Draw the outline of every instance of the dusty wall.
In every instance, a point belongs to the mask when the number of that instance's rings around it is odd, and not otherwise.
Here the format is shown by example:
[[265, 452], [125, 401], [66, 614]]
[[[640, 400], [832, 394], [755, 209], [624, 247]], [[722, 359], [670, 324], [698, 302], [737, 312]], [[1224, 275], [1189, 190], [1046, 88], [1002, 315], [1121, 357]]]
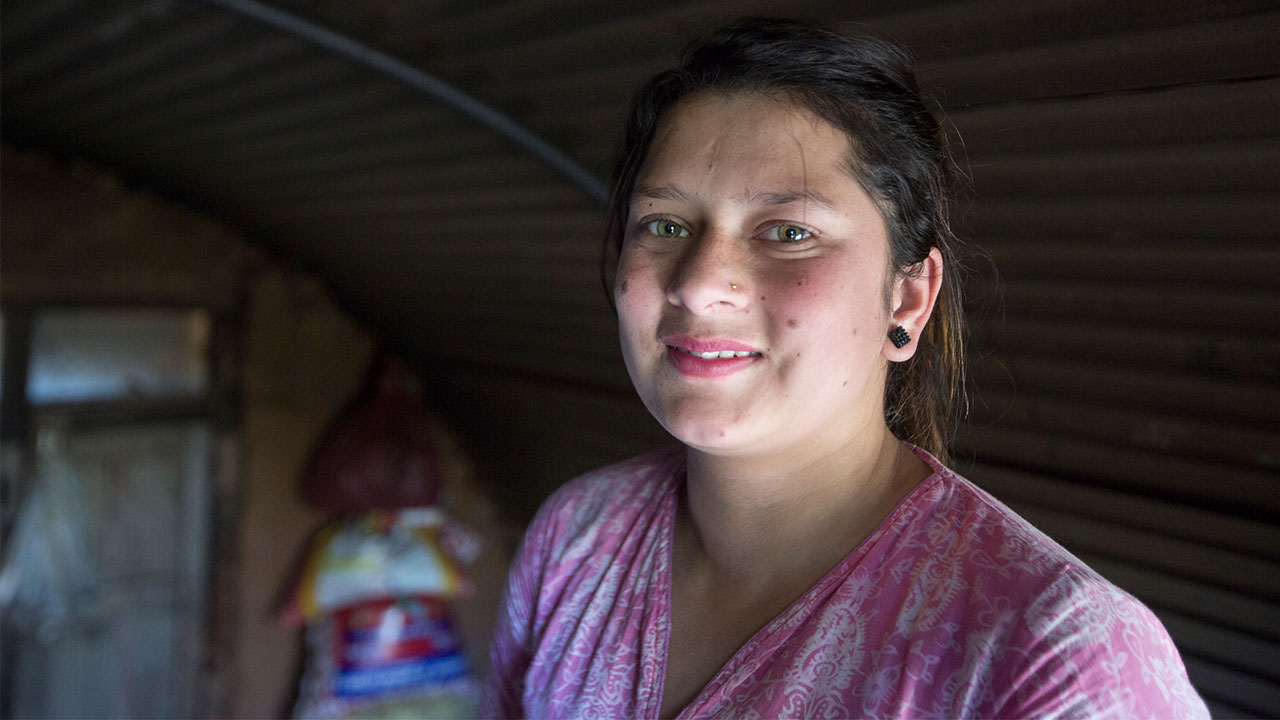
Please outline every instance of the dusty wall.
[[[204, 702], [211, 714], [238, 717], [270, 717], [286, 713], [295, 690], [301, 647], [299, 633], [279, 625], [273, 614], [303, 543], [325, 518], [297, 500], [295, 489], [300, 468], [315, 442], [361, 384], [377, 337], [345, 314], [312, 276], [280, 267], [232, 229], [188, 209], [123, 184], [107, 172], [4, 146], [0, 160], [0, 239], [0, 296], [8, 307], [45, 304], [126, 303], [202, 306], [231, 325], [229, 359], [221, 368], [228, 419], [222, 430], [218, 498], [220, 532], [214, 571], [210, 658]], [[480, 588], [477, 597], [457, 609], [474, 659], [482, 655], [506, 560], [491, 505], [465, 472], [455, 474], [447, 491], [452, 513], [488, 535], [487, 549], [471, 572]]]
[[285, 713], [299, 663], [300, 642], [295, 632], [280, 626], [272, 615], [306, 538], [325, 518], [299, 502], [295, 491], [298, 475], [314, 443], [358, 386], [374, 345], [371, 335], [337, 312], [314, 281], [278, 272], [261, 273], [249, 286], [244, 322], [242, 438], [244, 475], [237, 543], [240, 560], [238, 617], [234, 627], [236, 651], [233, 717], [263, 717]]

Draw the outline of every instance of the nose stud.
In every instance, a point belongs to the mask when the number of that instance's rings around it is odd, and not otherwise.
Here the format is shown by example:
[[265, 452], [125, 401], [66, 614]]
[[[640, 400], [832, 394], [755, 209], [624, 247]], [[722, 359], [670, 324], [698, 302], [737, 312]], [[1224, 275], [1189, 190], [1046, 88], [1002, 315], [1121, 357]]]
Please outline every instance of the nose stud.
[[736, 290], [738, 289], [738, 285], [736, 284], [731, 283], [730, 286], [732, 290]]

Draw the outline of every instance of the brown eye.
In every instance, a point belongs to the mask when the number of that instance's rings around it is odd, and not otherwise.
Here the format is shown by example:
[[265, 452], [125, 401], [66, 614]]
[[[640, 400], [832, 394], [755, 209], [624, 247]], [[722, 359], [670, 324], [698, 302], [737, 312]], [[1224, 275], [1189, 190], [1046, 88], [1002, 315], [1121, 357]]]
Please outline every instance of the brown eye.
[[645, 230], [654, 236], [665, 238], [681, 238], [689, 236], [689, 231], [679, 224], [673, 221], [665, 219], [658, 219], [646, 223]]

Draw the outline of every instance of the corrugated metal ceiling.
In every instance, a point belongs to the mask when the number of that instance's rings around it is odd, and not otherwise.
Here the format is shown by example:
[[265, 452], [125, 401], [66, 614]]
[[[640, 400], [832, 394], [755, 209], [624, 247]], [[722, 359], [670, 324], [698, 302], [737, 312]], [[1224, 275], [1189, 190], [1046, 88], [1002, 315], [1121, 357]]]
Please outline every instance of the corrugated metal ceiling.
[[[130, 2], [7, 2], [2, 29], [4, 134], [10, 140], [93, 159], [247, 229], [252, 237], [327, 277], [351, 306], [389, 332], [401, 346], [426, 355], [626, 388], [615, 357], [611, 322], [595, 288], [600, 212], [579, 190], [499, 136], [409, 88], [270, 27], [201, 1], [138, 0]], [[1088, 94], [1186, 81], [1185, 65], [1210, 78], [1255, 76], [1260, 48], [1272, 41], [1271, 26], [1250, 16], [1268, 3], [1188, 3], [1186, 7], [1128, 7], [1102, 14], [1082, 12], [1085, 2], [1062, 2], [1025, 7], [1008, 2], [930, 3], [881, 0], [860, 5], [854, 18], [844, 2], [808, 2], [790, 10], [833, 20], [865, 22], [911, 46], [923, 60], [926, 77], [941, 85], [972, 157], [1016, 154], [1029, 142], [1073, 152], [1081, 141], [1097, 144], [1092, 108], [1079, 108], [1085, 117], [1011, 116], [1003, 107], [1010, 98]], [[456, 2], [282, 2], [275, 5], [350, 35], [422, 68], [528, 125], [599, 176], [605, 176], [627, 97], [640, 80], [667, 62], [693, 30], [730, 16], [773, 9], [766, 2], [551, 3], [525, 0], [484, 4]], [[1018, 208], [986, 203], [983, 230], [1001, 230]], [[1115, 32], [1142, 26], [1127, 58], [1115, 58]], [[1024, 195], [1029, 189], [1021, 178], [996, 176], [984, 182], [1015, 183]], [[1220, 97], [1187, 97], [1222, 113]], [[973, 19], [985, 16], [1000, 20], [987, 32]], [[1042, 207], [1050, 219], [1073, 208]]]

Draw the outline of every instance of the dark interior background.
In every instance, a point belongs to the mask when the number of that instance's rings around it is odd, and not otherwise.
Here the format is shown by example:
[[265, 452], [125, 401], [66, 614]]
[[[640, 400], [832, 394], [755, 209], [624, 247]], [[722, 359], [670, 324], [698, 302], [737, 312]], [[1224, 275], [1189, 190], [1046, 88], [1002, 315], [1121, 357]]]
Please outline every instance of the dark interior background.
[[[973, 409], [958, 438], [959, 469], [1156, 610], [1179, 645], [1194, 683], [1221, 717], [1280, 713], [1280, 57], [1280, 7], [1269, 1], [1177, 2], [799, 0], [784, 11], [895, 39], [912, 50], [950, 125], [971, 190], [956, 223], [984, 257], [974, 259]], [[518, 530], [550, 490], [577, 473], [669, 441], [637, 402], [618, 356], [615, 326], [598, 278], [603, 217], [596, 194], [512, 139], [437, 97], [222, 2], [140, 0], [95, 2], [6, 0], [0, 11], [0, 131], [7, 146], [100, 165], [130, 182], [231, 225], [279, 262], [313, 273], [388, 347], [412, 359], [429, 397], [464, 438], [507, 525]], [[372, 2], [279, 0], [269, 5], [430, 75], [549, 143], [599, 183], [606, 177], [629, 94], [698, 31], [743, 13], [781, 13], [774, 3], [671, 0], [623, 4], [581, 0], [379, 0]], [[6, 281], [2, 297], [9, 305], [65, 301], [56, 286]]]

